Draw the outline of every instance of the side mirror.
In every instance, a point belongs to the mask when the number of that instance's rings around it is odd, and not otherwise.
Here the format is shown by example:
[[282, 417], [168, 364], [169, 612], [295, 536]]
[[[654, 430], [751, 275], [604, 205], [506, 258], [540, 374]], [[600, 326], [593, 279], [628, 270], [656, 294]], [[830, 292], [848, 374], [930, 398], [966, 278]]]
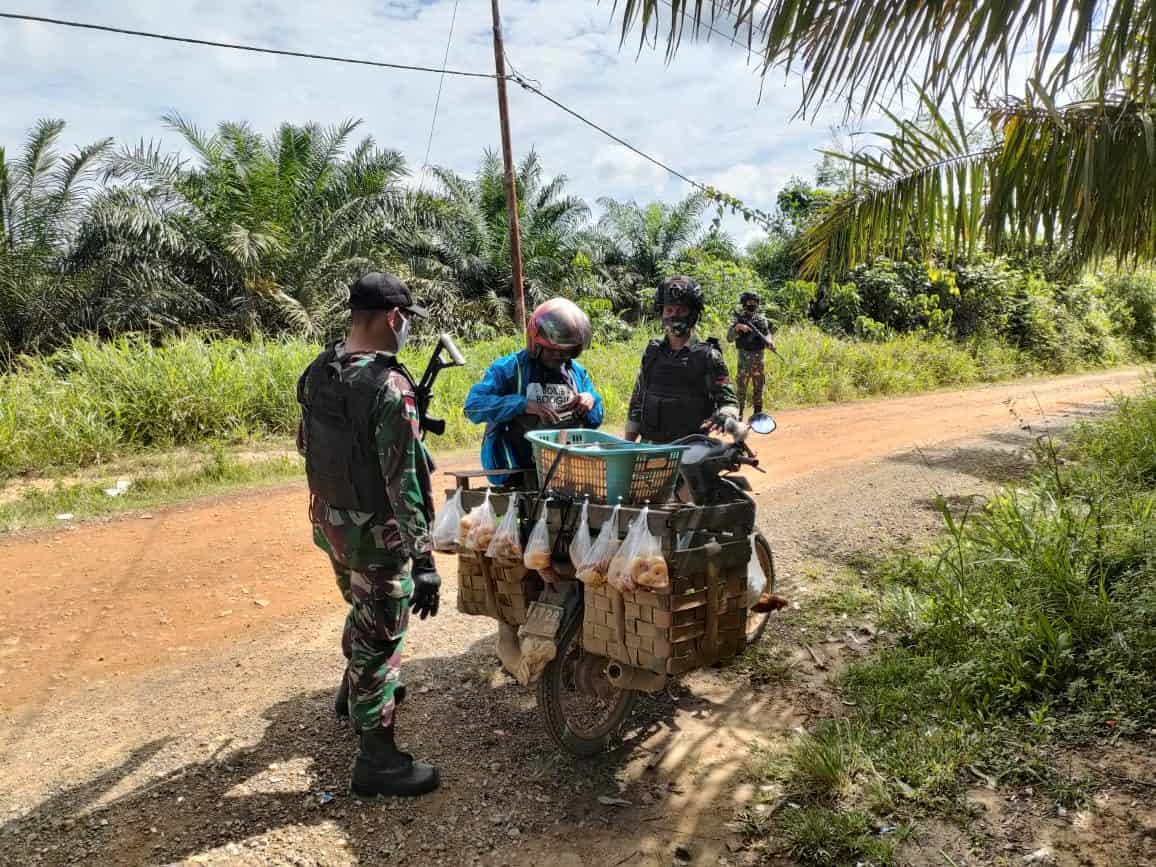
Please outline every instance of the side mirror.
[[776, 430], [777, 425], [773, 417], [765, 413], [761, 413], [751, 418], [749, 425], [750, 429], [759, 434], [765, 435], [771, 433]]

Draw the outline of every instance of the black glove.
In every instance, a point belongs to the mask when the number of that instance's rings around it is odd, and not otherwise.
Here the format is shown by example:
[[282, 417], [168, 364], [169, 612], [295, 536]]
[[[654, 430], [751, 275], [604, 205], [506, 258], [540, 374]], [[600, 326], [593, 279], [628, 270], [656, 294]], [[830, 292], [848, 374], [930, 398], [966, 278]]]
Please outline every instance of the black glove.
[[412, 576], [414, 587], [410, 605], [412, 610], [423, 620], [437, 615], [439, 607], [441, 579], [436, 570], [432, 555], [427, 553], [414, 558], [413, 563]]

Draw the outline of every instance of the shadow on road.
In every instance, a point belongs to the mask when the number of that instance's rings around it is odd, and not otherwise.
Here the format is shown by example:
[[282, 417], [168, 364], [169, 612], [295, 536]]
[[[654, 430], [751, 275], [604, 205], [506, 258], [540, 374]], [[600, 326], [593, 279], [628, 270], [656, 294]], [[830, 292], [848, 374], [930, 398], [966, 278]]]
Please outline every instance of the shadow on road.
[[[158, 864], [188, 859], [202, 863], [514, 863], [509, 852], [573, 848], [581, 853], [583, 842], [561, 832], [577, 825], [596, 833], [625, 830], [629, 840], [646, 834], [721, 840], [727, 834], [710, 811], [737, 785], [748, 755], [739, 740], [719, 749], [719, 732], [759, 732], [768, 726], [768, 708], [783, 719], [770, 725], [785, 731], [798, 720], [790, 704], [739, 680], [707, 675], [705, 690], [677, 686], [640, 702], [621, 745], [597, 759], [582, 761], [560, 754], [544, 733], [532, 693], [493, 671], [491, 638], [480, 640], [459, 656], [421, 659], [405, 665], [406, 680], [419, 686], [399, 713], [399, 740], [412, 751], [443, 768], [443, 790], [424, 799], [362, 801], [349, 796], [346, 786], [356, 743], [351, 731], [332, 718], [332, 692], [304, 692], [270, 706], [260, 714], [267, 724], [257, 743], [226, 742], [206, 756], [205, 733], [161, 737], [130, 747], [118, 765], [84, 781], [59, 780], [60, 788], [26, 814], [0, 827], [0, 864]], [[609, 796], [629, 801], [631, 806], [604, 803]]]

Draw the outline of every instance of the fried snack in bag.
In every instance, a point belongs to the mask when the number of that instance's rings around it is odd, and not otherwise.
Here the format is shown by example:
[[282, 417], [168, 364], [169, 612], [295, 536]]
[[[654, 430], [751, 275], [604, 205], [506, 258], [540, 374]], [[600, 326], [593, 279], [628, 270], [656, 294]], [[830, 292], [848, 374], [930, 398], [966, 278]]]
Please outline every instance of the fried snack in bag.
[[510, 494], [507, 510], [485, 552], [486, 556], [495, 560], [502, 566], [514, 566], [519, 564], [522, 559], [523, 551], [520, 539], [520, 530], [518, 522], [517, 493]]
[[526, 546], [523, 562], [527, 569], [538, 571], [550, 569], [551, 565], [551, 550], [547, 523], [548, 501], [543, 502], [540, 508], [541, 513], [531, 533]]
[[647, 511], [645, 508], [636, 523], [639, 527], [631, 562], [631, 578], [636, 586], [652, 590], [665, 590], [670, 588], [670, 580], [667, 562], [663, 554], [660, 540], [649, 529], [648, 521], [644, 520]]
[[577, 528], [573, 536], [569, 549], [571, 563], [577, 568], [579, 564], [583, 562], [592, 544], [588, 519], [589, 498], [587, 496], [583, 503]]
[[459, 548], [463, 548], [484, 554], [493, 538], [497, 528], [497, 521], [490, 502], [490, 493], [488, 490], [482, 503], [468, 512], [462, 519], [459, 525], [459, 534], [458, 538]]
[[445, 553], [456, 553], [458, 549], [459, 528], [463, 517], [463, 512], [461, 504], [461, 491], [459, 487], [451, 499], [446, 502], [441, 511], [436, 516], [432, 530], [432, 540], [435, 551]]
[[609, 584], [622, 592], [628, 592], [640, 587], [653, 590], [669, 588], [669, 573], [660, 542], [649, 530], [649, 508], [645, 506], [633, 522], [623, 544], [611, 564], [608, 576]]
[[589, 586], [599, 586], [606, 583], [611, 561], [618, 550], [620, 543], [618, 536], [618, 519], [621, 505], [616, 505], [610, 517], [604, 523], [597, 537], [581, 563], [576, 566], [576, 577]]
[[760, 561], [753, 533], [750, 538], [752, 551], [748, 566], [746, 601], [746, 607], [750, 608], [759, 602], [762, 595], [766, 589], [768, 581]]

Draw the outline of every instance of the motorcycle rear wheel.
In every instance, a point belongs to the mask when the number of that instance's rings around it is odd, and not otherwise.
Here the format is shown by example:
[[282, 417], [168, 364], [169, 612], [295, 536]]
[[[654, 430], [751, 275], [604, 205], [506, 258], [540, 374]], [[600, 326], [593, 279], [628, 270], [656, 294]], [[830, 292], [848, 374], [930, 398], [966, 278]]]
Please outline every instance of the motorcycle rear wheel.
[[548, 663], [537, 685], [538, 702], [548, 734], [560, 748], [578, 757], [591, 757], [605, 751], [632, 711], [638, 696], [634, 691], [616, 689], [605, 678], [605, 659], [584, 653], [580, 643], [582, 620], [576, 617], [563, 634], [556, 657]]
[[[754, 535], [754, 545], [755, 551], [767, 580], [766, 593], [773, 594], [776, 589], [776, 579], [773, 553], [770, 544], [761, 532], [756, 531]], [[762, 637], [770, 618], [770, 612], [758, 612], [748, 609], [748, 614], [746, 628], [746, 642], [748, 646], [756, 642]]]

